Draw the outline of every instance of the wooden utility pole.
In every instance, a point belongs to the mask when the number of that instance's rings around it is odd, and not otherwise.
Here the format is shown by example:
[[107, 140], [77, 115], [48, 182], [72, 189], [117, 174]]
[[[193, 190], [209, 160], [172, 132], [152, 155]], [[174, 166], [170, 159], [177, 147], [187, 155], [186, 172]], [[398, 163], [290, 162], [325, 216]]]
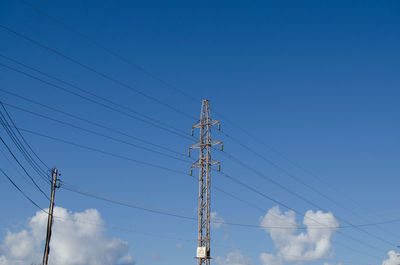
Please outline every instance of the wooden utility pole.
[[48, 215], [48, 221], [47, 228], [46, 241], [43, 258], [43, 264], [41, 265], [47, 265], [48, 263], [48, 258], [50, 250], [50, 245], [49, 247], [51, 237], [53, 220], [54, 199], [55, 197], [55, 190], [60, 187], [59, 183], [59, 179], [57, 179], [58, 175], [58, 171], [55, 167], [52, 171], [52, 175], [51, 198], [49, 210]]
[[220, 122], [211, 118], [211, 114], [209, 102], [208, 100], [202, 100], [202, 107], [200, 119], [191, 129], [198, 128], [200, 131], [200, 137], [198, 142], [190, 147], [190, 149], [199, 148], [199, 159], [193, 164], [191, 168], [195, 167], [199, 167], [199, 186], [198, 217], [198, 242], [196, 254], [197, 262], [198, 265], [209, 265], [211, 257], [210, 245], [211, 239], [210, 230], [211, 216], [210, 218], [211, 210], [211, 169], [214, 164], [219, 166], [219, 162], [212, 159], [211, 156], [211, 152], [214, 145], [222, 145], [222, 141], [213, 140], [211, 137], [211, 129], [214, 124], [219, 126]]

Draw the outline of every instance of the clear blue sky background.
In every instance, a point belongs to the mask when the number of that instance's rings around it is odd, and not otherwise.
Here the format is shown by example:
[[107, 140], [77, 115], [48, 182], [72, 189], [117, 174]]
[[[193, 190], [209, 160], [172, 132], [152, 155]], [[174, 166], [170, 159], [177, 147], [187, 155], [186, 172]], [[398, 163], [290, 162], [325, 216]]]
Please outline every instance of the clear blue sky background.
[[[400, 129], [399, 123], [400, 1], [61, 1], [37, 1], [39, 8], [63, 21], [196, 98], [196, 102], [111, 56], [61, 25], [53, 22], [19, 1], [1, 1], [0, 6], [0, 23], [43, 43], [196, 117], [200, 114], [201, 98], [209, 98], [214, 117], [221, 120], [225, 131], [289, 171], [316, 189], [364, 216], [371, 222], [400, 218], [398, 206]], [[102, 155], [35, 136], [26, 133], [26, 137], [46, 163], [59, 168], [65, 181], [91, 191], [150, 207], [196, 216], [197, 184], [191, 178]], [[124, 208], [69, 192], [61, 189], [57, 194], [57, 204], [75, 212], [94, 207], [100, 211], [107, 224], [155, 234], [193, 240], [188, 242], [175, 239], [160, 238], [110, 229], [108, 233], [129, 242], [131, 255], [141, 264], [194, 264], [196, 223]], [[0, 28], [0, 53], [11, 57], [162, 121], [189, 133], [191, 127], [196, 121], [168, 109], [34, 45]], [[192, 142], [132, 119], [111, 112], [39, 82], [0, 67], [1, 87], [49, 105], [119, 129], [185, 154]], [[9, 108], [18, 126], [131, 157], [155, 163], [187, 173], [190, 165], [110, 141]], [[258, 265], [260, 252], [275, 252], [267, 233], [258, 229], [225, 226], [213, 232], [215, 244], [213, 256], [222, 256], [236, 248]], [[284, 185], [331, 211], [335, 215], [357, 224], [366, 222], [316, 194], [250, 153], [216, 131], [214, 137], [224, 141], [225, 150]], [[343, 230], [346, 234], [373, 245], [375, 250], [336, 234], [334, 238], [334, 254], [330, 261], [346, 264], [379, 264], [393, 247], [353, 229]], [[0, 230], [2, 239], [8, 229], [17, 229], [37, 211], [4, 178], [0, 178]], [[223, 155], [215, 154], [221, 160], [223, 170], [302, 212], [317, 209], [263, 180]], [[213, 207], [226, 221], [258, 224], [263, 213], [213, 190]], [[213, 174], [215, 184], [267, 210], [277, 205], [236, 185], [219, 175]], [[84, 126], [88, 125], [28, 103], [0, 92], [2, 101]], [[399, 245], [399, 222], [383, 226], [365, 228], [373, 234]], [[323, 180], [319, 181], [244, 133], [236, 125], [244, 128]], [[17, 182], [44, 208], [48, 204], [35, 189], [16, 176]], [[345, 248], [342, 243], [381, 258], [374, 259]], [[2, 157], [2, 167], [13, 172]], [[3, 58], [0, 63], [16, 66]], [[183, 244], [182, 250], [176, 247], [177, 243]]]

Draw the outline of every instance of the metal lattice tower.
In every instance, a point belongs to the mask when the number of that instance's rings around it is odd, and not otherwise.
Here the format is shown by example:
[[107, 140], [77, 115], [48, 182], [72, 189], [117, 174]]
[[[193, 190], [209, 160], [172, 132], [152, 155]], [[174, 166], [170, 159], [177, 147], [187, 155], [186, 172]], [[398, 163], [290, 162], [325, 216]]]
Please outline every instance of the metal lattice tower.
[[211, 211], [211, 169], [213, 165], [217, 165], [220, 169], [220, 164], [218, 161], [212, 160], [211, 155], [212, 146], [220, 144], [222, 148], [222, 142], [211, 139], [211, 132], [212, 126], [218, 124], [218, 129], [220, 129], [220, 122], [212, 119], [211, 120], [209, 100], [202, 100], [202, 107], [200, 119], [192, 128], [192, 136], [193, 134], [193, 129], [197, 127], [200, 131], [200, 140], [189, 148], [189, 155], [191, 149], [199, 148], [199, 158], [191, 167], [191, 175], [193, 167], [199, 167], [199, 187], [198, 218], [198, 244], [196, 256], [198, 265], [209, 265], [211, 257], [210, 256], [210, 225], [211, 221], [210, 217]]

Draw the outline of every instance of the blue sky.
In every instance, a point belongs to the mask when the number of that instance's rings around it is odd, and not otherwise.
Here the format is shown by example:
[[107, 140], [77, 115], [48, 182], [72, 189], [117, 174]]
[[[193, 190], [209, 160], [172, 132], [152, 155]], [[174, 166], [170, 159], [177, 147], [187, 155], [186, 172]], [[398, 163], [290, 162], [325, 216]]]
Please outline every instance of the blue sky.
[[[8, 27], [73, 58], [195, 117], [200, 115], [201, 99], [210, 99], [213, 117], [221, 121], [225, 132], [286, 170], [326, 196], [352, 210], [347, 211], [305, 187], [217, 131], [212, 134], [216, 139], [224, 141], [224, 149], [250, 166], [343, 219], [355, 224], [370, 223], [400, 218], [397, 202], [400, 142], [398, 117], [400, 44], [400, 3], [396, 1], [194, 1], [37, 1], [37, 7], [83, 33], [102, 45], [158, 76], [197, 100], [190, 99], [135, 68], [119, 60], [67, 28], [38, 13], [21, 1], [2, 1], [0, 5], [0, 24]], [[62, 179], [85, 190], [148, 207], [196, 217], [197, 183], [188, 176], [180, 175], [92, 152], [26, 133], [25, 137], [44, 161], [62, 171]], [[119, 238], [129, 243], [129, 252], [138, 264], [186, 264], [194, 261], [197, 232], [195, 222], [125, 208], [60, 189], [56, 196], [56, 204], [76, 213], [91, 208], [97, 209], [107, 225], [134, 230], [140, 232], [106, 229], [109, 236]], [[91, 72], [0, 28], [0, 53], [163, 122], [190, 134], [190, 128], [196, 121]], [[185, 154], [192, 141], [111, 111], [0, 66], [1, 88], [56, 108], [114, 128]], [[20, 127], [188, 173], [190, 164], [153, 154], [24, 113], [8, 106], [9, 112]], [[337, 233], [333, 235], [331, 256], [304, 264], [351, 264], [380, 264], [394, 247], [354, 228], [342, 228], [340, 232], [377, 247], [373, 249], [362, 243], [355, 242]], [[266, 210], [262, 212], [213, 190], [212, 208], [226, 221], [257, 225], [268, 210], [276, 204], [233, 183], [217, 174], [212, 174], [214, 184]], [[261, 229], [224, 226], [213, 230], [213, 257], [223, 257], [236, 249], [255, 264], [262, 264], [259, 257], [262, 252], [277, 253], [268, 234]], [[0, 237], [4, 238], [9, 230], [18, 232], [37, 211], [4, 178], [0, 178], [0, 198], [1, 202]], [[320, 210], [268, 182], [216, 151], [215, 158], [221, 160], [224, 171], [305, 214], [309, 210]], [[117, 137], [122, 137], [29, 103], [0, 91], [1, 101]], [[1, 155], [1, 165], [32, 198], [45, 208], [49, 205], [34, 188], [16, 174]], [[362, 228], [375, 236], [397, 244], [398, 223]], [[278, 151], [291, 161], [312, 172], [313, 176], [243, 132], [239, 126]], [[1, 57], [0, 62], [39, 76]], [[343, 244], [374, 255], [375, 259], [346, 248]], [[125, 141], [145, 145], [125, 137]], [[302, 216], [297, 216], [297, 221], [302, 222]], [[367, 220], [351, 213], [356, 212]]]

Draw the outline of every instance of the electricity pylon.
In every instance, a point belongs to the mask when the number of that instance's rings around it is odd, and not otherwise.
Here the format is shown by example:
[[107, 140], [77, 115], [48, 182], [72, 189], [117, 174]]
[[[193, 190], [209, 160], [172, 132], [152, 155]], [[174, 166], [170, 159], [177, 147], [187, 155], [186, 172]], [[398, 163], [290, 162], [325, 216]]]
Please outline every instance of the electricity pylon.
[[60, 187], [60, 183], [58, 178], [57, 180], [58, 175], [58, 171], [55, 167], [52, 171], [51, 194], [51, 198], [48, 216], [47, 232], [46, 236], [45, 251], [44, 249], [43, 261], [42, 265], [47, 265], [48, 263], [48, 258], [50, 250], [50, 242], [52, 230], [53, 218], [54, 203], [55, 195], [55, 190]]
[[209, 265], [211, 257], [210, 256], [210, 226], [211, 220], [210, 216], [211, 210], [211, 169], [213, 165], [217, 165], [220, 169], [220, 162], [211, 159], [211, 154], [212, 146], [220, 144], [222, 148], [222, 142], [211, 139], [211, 132], [212, 126], [218, 124], [218, 129], [220, 129], [220, 122], [216, 120], [211, 119], [209, 100], [202, 100], [202, 106], [200, 119], [192, 128], [192, 136], [193, 134], [193, 129], [197, 127], [200, 131], [200, 136], [199, 141], [190, 147], [189, 148], [189, 155], [191, 149], [199, 148], [199, 158], [191, 167], [191, 174], [192, 172], [192, 168], [199, 167], [199, 191], [198, 214], [198, 245], [196, 255], [198, 265]]

